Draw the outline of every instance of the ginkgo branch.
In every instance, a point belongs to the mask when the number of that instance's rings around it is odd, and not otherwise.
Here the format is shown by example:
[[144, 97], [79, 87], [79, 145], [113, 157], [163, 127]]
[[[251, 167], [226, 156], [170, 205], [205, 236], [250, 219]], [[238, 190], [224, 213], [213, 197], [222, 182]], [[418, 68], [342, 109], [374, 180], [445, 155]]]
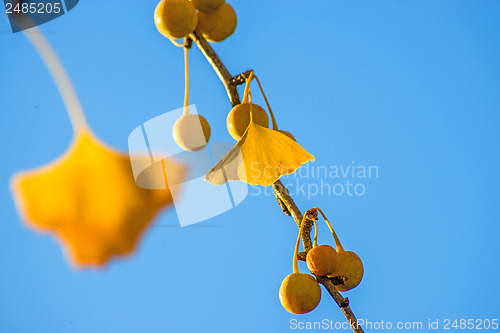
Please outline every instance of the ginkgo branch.
[[[228, 95], [230, 101], [233, 107], [241, 103], [239, 95], [237, 90], [237, 86], [244, 83], [246, 78], [250, 71], [244, 72], [236, 76], [231, 75], [217, 54], [198, 30], [195, 30], [190, 36], [207, 59], [223, 83]], [[316, 276], [318, 282], [324, 286], [340, 308], [355, 333], [362, 333], [363, 331], [349, 305], [349, 300], [345, 298], [338, 292], [332, 279], [325, 277]], [[273, 185], [273, 189], [280, 205], [284, 213], [292, 217], [300, 229], [303, 216], [285, 186], [278, 180]], [[299, 260], [305, 261], [306, 253], [312, 248], [312, 244], [310, 234], [312, 225], [316, 216], [311, 214], [311, 217], [306, 218], [302, 236], [304, 251], [299, 254]]]

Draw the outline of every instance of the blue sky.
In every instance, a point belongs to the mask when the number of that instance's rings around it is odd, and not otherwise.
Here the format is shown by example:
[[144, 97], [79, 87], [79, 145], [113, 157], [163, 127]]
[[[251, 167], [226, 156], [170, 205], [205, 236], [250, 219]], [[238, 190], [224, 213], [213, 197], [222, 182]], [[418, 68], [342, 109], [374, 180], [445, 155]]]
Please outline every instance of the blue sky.
[[[288, 177], [284, 183], [320, 184], [362, 183], [364, 195], [306, 195], [292, 192], [301, 210], [320, 206], [331, 220], [345, 248], [357, 252], [365, 265], [365, 275], [359, 287], [346, 293], [357, 316], [373, 322], [422, 322], [425, 328], [429, 320], [499, 318], [499, 227], [500, 63], [500, 3], [496, 1], [401, 1], [316, 1], [312, 3], [255, 0], [229, 2], [239, 15], [236, 34], [214, 47], [233, 75], [252, 68], [261, 79], [281, 128], [292, 132], [300, 144], [316, 157], [315, 166], [377, 166], [378, 178]], [[256, 188], [240, 205], [222, 215], [190, 227], [180, 228], [174, 209], [163, 213], [144, 237], [135, 256], [114, 262], [104, 271], [75, 271], [68, 265], [57, 242], [51, 236], [37, 234], [26, 228], [15, 211], [8, 183], [14, 172], [46, 164], [64, 152], [73, 134], [60, 97], [44, 65], [23, 34], [12, 34], [5, 14], [0, 21], [0, 151], [0, 199], [3, 217], [0, 226], [0, 332], [291, 332], [290, 320], [343, 322], [343, 315], [326, 292], [316, 311], [297, 317], [282, 309], [277, 294], [282, 279], [292, 271], [291, 257], [297, 234], [294, 222], [282, 213], [272, 196], [256, 195]], [[183, 53], [157, 32], [152, 19], [156, 1], [82, 2], [66, 15], [41, 26], [66, 67], [72, 79], [91, 127], [109, 145], [126, 150], [129, 132], [147, 120], [183, 106]], [[190, 51], [191, 101], [212, 126], [212, 141], [232, 141], [224, 125], [231, 105], [217, 76], [197, 49]], [[325, 224], [320, 224], [320, 242], [333, 244]], [[263, 100], [254, 92], [256, 103]]]

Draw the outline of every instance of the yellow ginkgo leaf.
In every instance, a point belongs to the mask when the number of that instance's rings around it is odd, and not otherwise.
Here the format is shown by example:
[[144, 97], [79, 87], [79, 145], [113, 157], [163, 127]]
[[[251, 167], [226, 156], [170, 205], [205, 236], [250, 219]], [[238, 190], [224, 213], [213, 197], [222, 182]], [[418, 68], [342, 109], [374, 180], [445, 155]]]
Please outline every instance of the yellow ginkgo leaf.
[[258, 185], [267, 186], [271, 185], [278, 180], [281, 176], [292, 173], [302, 165], [314, 159], [315, 158], [296, 142], [285, 135], [277, 131], [263, 127], [251, 121], [245, 133], [233, 148], [205, 175], [205, 179], [215, 185], [221, 185], [227, 182], [227, 180], [239, 180], [247, 183], [251, 185]]
[[[60, 158], [51, 164], [32, 171], [22, 172], [14, 176], [11, 184], [18, 210], [30, 227], [42, 231], [55, 233], [63, 243], [73, 263], [79, 266], [89, 265], [100, 266], [108, 262], [111, 257], [129, 255], [134, 249], [138, 240], [160, 209], [172, 203], [172, 196], [165, 179], [165, 189], [159, 190], [143, 189], [136, 185], [132, 171], [129, 156], [115, 151], [105, 146], [87, 131], [81, 131], [76, 134], [70, 149]], [[169, 161], [169, 181], [178, 183], [184, 174], [184, 168], [179, 165], [175, 172]]]

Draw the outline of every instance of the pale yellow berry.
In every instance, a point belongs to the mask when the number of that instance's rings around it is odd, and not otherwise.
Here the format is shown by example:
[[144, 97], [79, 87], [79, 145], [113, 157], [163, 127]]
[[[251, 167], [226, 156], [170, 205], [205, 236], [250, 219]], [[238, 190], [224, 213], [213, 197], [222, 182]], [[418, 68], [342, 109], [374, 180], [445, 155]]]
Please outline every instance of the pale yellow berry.
[[237, 23], [237, 17], [235, 11], [229, 4], [225, 3], [218, 9], [210, 12], [199, 12], [198, 28], [206, 39], [210, 41], [217, 42], [222, 41], [234, 33]]
[[197, 25], [198, 21], [198, 15], [194, 5], [186, 0], [161, 0], [155, 9], [154, 18], [158, 31], [168, 38], [178, 39], [186, 37], [193, 32]]
[[316, 246], [309, 250], [307, 254], [306, 259], [307, 266], [312, 274], [320, 276], [326, 276], [331, 274], [338, 268], [339, 262], [339, 257], [337, 252], [332, 246], [326, 245], [319, 245], [321, 246]]
[[314, 277], [308, 274], [300, 273], [294, 273], [287, 276], [282, 283], [279, 290], [279, 296], [282, 306], [288, 311], [294, 314], [303, 314], [312, 311], [319, 304], [321, 297], [321, 289], [318, 283]]
[[206, 119], [200, 115], [193, 114], [183, 115], [183, 116], [177, 120], [172, 129], [172, 134], [175, 142], [183, 149], [187, 151], [198, 151], [204, 148], [208, 143], [211, 133], [210, 127]]
[[252, 108], [253, 120], [256, 124], [267, 128], [269, 125], [269, 120], [266, 112], [263, 108], [256, 104], [248, 103], [241, 103], [243, 104], [236, 105], [229, 113], [227, 117], [227, 127], [228, 131], [233, 138], [238, 141], [242, 137], [250, 122], [250, 108]]
[[344, 285], [336, 285], [337, 290], [343, 292], [354, 288], [360, 283], [364, 273], [364, 268], [361, 260], [357, 254], [351, 251], [339, 251], [338, 254], [339, 259], [339, 263], [336, 269], [327, 277], [341, 276], [347, 278]]

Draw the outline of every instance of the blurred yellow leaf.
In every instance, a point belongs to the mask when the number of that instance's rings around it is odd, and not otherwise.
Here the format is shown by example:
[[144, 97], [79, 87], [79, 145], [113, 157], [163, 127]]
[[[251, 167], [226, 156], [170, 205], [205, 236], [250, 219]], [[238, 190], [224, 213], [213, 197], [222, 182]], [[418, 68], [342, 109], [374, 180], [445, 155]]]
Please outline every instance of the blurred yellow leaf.
[[[86, 131], [81, 131], [76, 134], [71, 147], [62, 157], [50, 164], [32, 171], [22, 172], [12, 178], [12, 187], [18, 209], [30, 227], [43, 231], [55, 233], [63, 243], [73, 263], [79, 266], [100, 266], [106, 264], [112, 257], [128, 255], [133, 251], [138, 240], [161, 208], [172, 204], [172, 195], [166, 183], [164, 190], [143, 189], [137, 186], [134, 180], [129, 156], [115, 151], [107, 147]], [[178, 165], [177, 172], [173, 175], [170, 161], [169, 179], [178, 183], [184, 174], [184, 169]]]
[[278, 180], [281, 176], [292, 173], [302, 165], [315, 158], [296, 142], [284, 134], [274, 130], [263, 127], [251, 121], [245, 133], [233, 148], [205, 175], [205, 179], [215, 185], [221, 185], [225, 183], [229, 180], [239, 180], [252, 185], [258, 185], [267, 186], [271, 185]]

